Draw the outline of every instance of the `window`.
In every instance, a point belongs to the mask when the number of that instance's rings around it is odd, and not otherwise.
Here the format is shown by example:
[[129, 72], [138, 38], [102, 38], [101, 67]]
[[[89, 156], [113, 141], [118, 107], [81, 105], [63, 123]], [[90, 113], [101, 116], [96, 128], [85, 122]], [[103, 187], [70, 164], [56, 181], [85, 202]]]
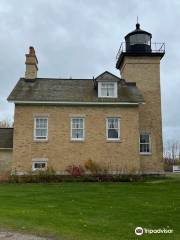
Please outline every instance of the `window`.
[[46, 117], [36, 117], [34, 120], [34, 139], [37, 140], [47, 140], [48, 138], [48, 118]]
[[40, 170], [46, 170], [47, 168], [47, 160], [36, 160], [38, 161], [34, 160], [32, 163], [32, 169], [33, 171]]
[[151, 145], [150, 138], [150, 134], [146, 133], [142, 133], [141, 135], [140, 133], [140, 154], [147, 154], [151, 153]]
[[84, 140], [84, 118], [71, 118], [71, 140]]
[[120, 138], [120, 119], [118, 118], [107, 118], [106, 123], [106, 132], [107, 140], [119, 140]]
[[131, 45], [138, 44], [145, 44], [150, 45], [150, 43], [151, 39], [149, 35], [145, 34], [135, 34], [131, 36], [130, 37], [130, 43]]
[[106, 98], [110, 97], [109, 98], [113, 97], [117, 97], [117, 83], [115, 82], [112, 83], [108, 82], [100, 82], [98, 85], [98, 96], [101, 97], [108, 97]]

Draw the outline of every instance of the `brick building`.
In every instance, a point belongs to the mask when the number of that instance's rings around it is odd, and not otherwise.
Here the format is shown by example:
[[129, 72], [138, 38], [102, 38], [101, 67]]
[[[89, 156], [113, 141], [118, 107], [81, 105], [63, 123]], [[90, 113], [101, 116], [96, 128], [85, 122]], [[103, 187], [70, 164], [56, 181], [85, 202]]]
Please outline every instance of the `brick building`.
[[91, 79], [69, 79], [37, 78], [38, 62], [34, 48], [30, 47], [29, 52], [26, 56], [26, 68], [25, 77], [20, 79], [8, 98], [8, 101], [14, 102], [15, 106], [14, 123], [13, 158], [12, 170], [15, 170], [19, 174], [25, 173], [39, 169], [51, 167], [59, 174], [64, 174], [67, 167], [72, 164], [84, 166], [84, 164], [87, 160], [91, 160], [112, 173], [120, 173], [124, 174], [129, 173], [159, 173], [163, 171], [162, 154], [161, 98], [160, 89], [160, 61], [164, 54], [164, 44], [155, 44], [151, 43], [151, 34], [140, 29], [140, 25], [137, 22], [136, 29], [125, 37], [125, 42], [121, 46], [117, 56], [116, 68], [120, 71], [121, 77], [118, 77], [106, 71], [95, 78]]

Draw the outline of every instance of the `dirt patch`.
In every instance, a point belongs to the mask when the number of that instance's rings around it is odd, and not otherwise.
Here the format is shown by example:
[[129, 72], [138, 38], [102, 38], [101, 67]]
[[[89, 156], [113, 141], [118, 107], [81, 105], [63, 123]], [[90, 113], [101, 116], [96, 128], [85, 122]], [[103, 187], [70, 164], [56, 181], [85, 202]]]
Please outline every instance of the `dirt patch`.
[[0, 240], [50, 240], [53, 238], [45, 238], [36, 236], [30, 235], [25, 234], [17, 233], [10, 232], [0, 231]]

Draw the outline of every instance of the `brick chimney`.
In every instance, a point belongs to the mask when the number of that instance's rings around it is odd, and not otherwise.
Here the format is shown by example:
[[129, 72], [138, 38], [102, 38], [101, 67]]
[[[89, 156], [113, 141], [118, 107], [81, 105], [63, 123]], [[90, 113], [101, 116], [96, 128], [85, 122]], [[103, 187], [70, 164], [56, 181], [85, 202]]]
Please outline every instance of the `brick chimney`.
[[37, 73], [38, 69], [37, 64], [38, 66], [38, 61], [36, 56], [34, 47], [30, 46], [29, 49], [29, 53], [25, 55], [26, 57], [26, 63], [25, 61], [26, 66], [25, 77], [27, 79], [32, 79], [32, 80], [36, 78], [37, 78]]

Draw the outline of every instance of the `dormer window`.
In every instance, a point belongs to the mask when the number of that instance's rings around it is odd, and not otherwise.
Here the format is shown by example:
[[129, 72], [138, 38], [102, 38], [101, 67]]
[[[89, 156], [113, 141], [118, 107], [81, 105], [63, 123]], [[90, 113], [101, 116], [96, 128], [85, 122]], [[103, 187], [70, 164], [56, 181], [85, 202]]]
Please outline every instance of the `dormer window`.
[[98, 85], [98, 97], [107, 98], [116, 98], [117, 96], [117, 82], [99, 82]]

